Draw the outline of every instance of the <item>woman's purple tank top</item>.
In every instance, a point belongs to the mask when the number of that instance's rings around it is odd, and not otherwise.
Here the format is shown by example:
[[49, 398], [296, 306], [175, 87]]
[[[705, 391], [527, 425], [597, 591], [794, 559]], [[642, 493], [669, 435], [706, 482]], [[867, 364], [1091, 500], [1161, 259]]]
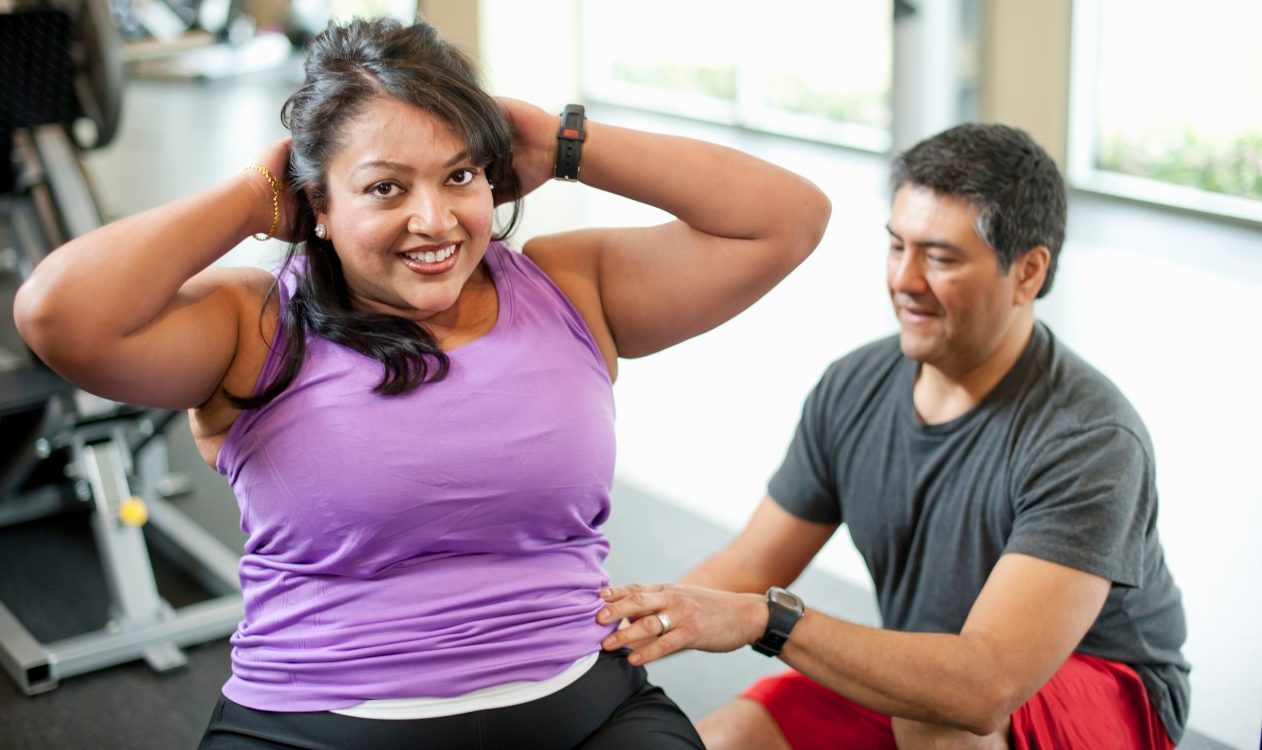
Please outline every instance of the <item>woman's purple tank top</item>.
[[[456, 695], [501, 683], [548, 678], [598, 648], [610, 628], [595, 624], [608, 545], [599, 528], [607, 517], [614, 461], [614, 405], [607, 367], [582, 318], [548, 277], [528, 257], [492, 242], [485, 260], [499, 295], [499, 318], [488, 334], [449, 353], [452, 368], [445, 380], [396, 397], [373, 393], [384, 371], [380, 363], [322, 338], [310, 336], [306, 360], [295, 382], [270, 404], [240, 414], [220, 451], [218, 467], [234, 488], [248, 537], [240, 569], [246, 617], [233, 637], [233, 673], [223, 694], [243, 706], [272, 711], [315, 711], [346, 707], [368, 699]], [[265, 364], [261, 384], [275, 373], [275, 355]]]

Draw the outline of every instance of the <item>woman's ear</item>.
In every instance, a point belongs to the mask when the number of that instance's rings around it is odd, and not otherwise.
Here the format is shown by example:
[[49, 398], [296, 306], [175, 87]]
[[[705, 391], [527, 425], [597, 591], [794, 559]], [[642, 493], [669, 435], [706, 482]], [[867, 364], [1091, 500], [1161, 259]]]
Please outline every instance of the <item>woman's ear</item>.
[[328, 239], [329, 219], [324, 204], [323, 197], [318, 191], [309, 188], [305, 191], [309, 204], [314, 223], [314, 229], [317, 236], [321, 239]]
[[305, 187], [302, 192], [317, 222], [327, 222], [326, 209], [326, 195], [321, 185], [313, 184]]

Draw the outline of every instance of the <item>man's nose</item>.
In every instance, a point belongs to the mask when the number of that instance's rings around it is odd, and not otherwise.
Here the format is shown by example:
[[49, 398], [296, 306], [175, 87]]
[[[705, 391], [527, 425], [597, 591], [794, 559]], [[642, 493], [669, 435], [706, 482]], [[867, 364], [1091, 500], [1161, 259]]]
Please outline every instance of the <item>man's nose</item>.
[[925, 291], [927, 284], [924, 277], [922, 260], [919, 253], [906, 250], [899, 253], [891, 253], [889, 260], [889, 284], [892, 290], [908, 294], [915, 294]]

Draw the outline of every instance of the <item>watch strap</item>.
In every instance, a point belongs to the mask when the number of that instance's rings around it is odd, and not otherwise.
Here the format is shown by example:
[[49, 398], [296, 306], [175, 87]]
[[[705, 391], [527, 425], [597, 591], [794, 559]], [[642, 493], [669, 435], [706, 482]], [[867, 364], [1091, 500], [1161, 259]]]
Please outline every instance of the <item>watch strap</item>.
[[786, 644], [793, 628], [804, 613], [804, 607], [800, 598], [784, 589], [777, 587], [773, 587], [765, 594], [769, 615], [767, 626], [762, 636], [750, 646], [757, 652], [770, 657], [778, 656]]
[[585, 139], [585, 107], [577, 104], [567, 104], [563, 111], [557, 134], [557, 152], [554, 170], [554, 178], [566, 181], [576, 181], [579, 177], [582, 144]]

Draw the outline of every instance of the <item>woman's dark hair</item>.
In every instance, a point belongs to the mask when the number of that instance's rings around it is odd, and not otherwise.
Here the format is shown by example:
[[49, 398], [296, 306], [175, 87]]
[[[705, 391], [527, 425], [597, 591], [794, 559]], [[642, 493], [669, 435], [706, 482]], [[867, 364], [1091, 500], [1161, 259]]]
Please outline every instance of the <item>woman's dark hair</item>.
[[890, 173], [893, 193], [907, 183], [931, 189], [937, 193], [965, 198], [978, 212], [975, 228], [978, 235], [996, 250], [1001, 268], [1006, 272], [1020, 255], [1038, 245], [1046, 246], [1050, 254], [1048, 271], [1037, 297], [1044, 297], [1051, 289], [1065, 232], [1067, 207], [1064, 180], [1049, 155], [1024, 131], [1006, 125], [973, 123], [956, 126], [916, 144], [895, 159]]
[[475, 66], [461, 51], [443, 41], [433, 27], [423, 21], [409, 27], [387, 19], [359, 20], [330, 26], [312, 41], [305, 64], [305, 82], [283, 105], [281, 119], [293, 137], [287, 183], [298, 198], [298, 211], [293, 220], [294, 240], [284, 261], [282, 275], [296, 270], [297, 283], [289, 304], [281, 307], [277, 337], [273, 344], [281, 359], [276, 374], [259, 393], [249, 397], [227, 396], [239, 408], [255, 408], [271, 401], [291, 384], [304, 362], [307, 333], [314, 333], [381, 362], [386, 370], [375, 391], [387, 395], [400, 394], [446, 377], [450, 361], [424, 326], [400, 317], [354, 309], [341, 265], [332, 243], [315, 236], [316, 213], [326, 208], [328, 166], [340, 148], [347, 127], [372, 100], [388, 96], [426, 111], [445, 123], [468, 147], [471, 160], [482, 168], [499, 202], [512, 202], [509, 220], [492, 239], [504, 239], [516, 225], [520, 211], [520, 187], [512, 166], [512, 141], [509, 123], [496, 101], [481, 88]]

